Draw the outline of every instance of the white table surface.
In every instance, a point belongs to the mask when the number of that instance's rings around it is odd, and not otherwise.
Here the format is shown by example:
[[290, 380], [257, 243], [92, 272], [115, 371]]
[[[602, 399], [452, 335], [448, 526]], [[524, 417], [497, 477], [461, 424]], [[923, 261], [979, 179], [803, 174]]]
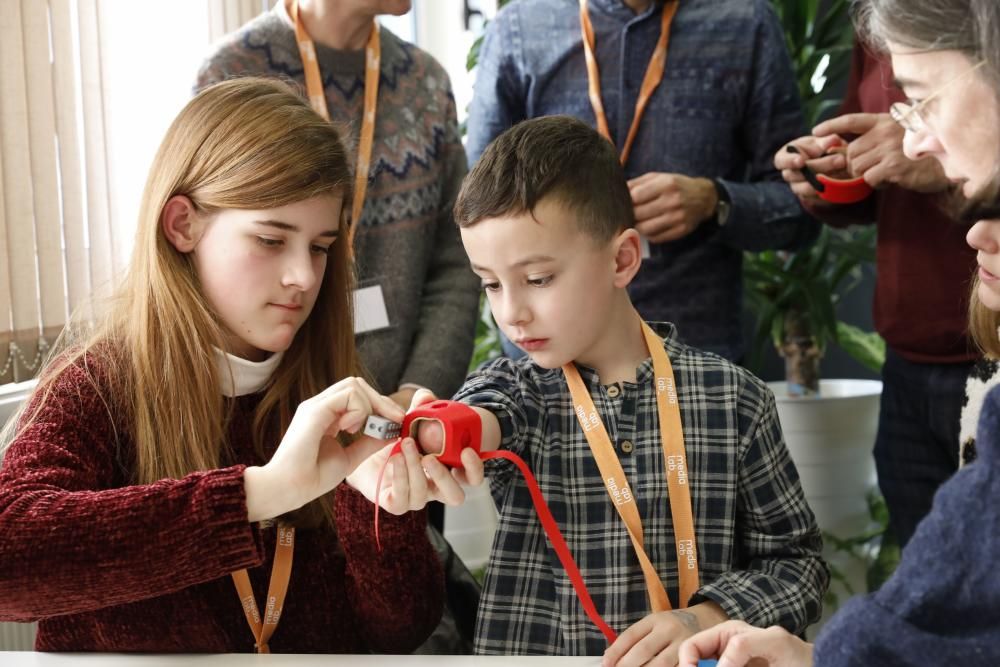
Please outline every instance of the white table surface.
[[242, 667], [246, 666], [341, 667], [373, 667], [390, 665], [394, 667], [529, 667], [599, 667], [601, 657], [547, 657], [410, 655], [400, 656], [378, 655], [301, 655], [281, 654], [259, 655], [237, 654], [187, 655], [149, 655], [98, 653], [84, 654], [29, 652], [0, 652], [0, 667], [95, 667]]

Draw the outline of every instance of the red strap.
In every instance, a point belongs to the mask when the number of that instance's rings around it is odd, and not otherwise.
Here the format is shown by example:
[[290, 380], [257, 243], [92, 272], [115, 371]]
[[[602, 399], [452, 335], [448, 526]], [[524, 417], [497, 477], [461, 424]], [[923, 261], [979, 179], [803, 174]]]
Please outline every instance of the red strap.
[[479, 452], [482, 460], [501, 458], [509, 460], [519, 468], [525, 479], [534, 505], [540, 521], [568, 576], [587, 615], [601, 631], [609, 643], [613, 643], [617, 637], [616, 633], [602, 618], [596, 608], [570, 551], [553, 516], [550, 511], [534, 476], [524, 461], [517, 455], [505, 450], [498, 450], [489, 452]]
[[[512, 462], [523, 474], [540, 521], [587, 615], [602, 632], [610, 645], [617, 637], [615, 631], [607, 624], [598, 612], [569, 549], [539, 487], [536, 479], [524, 461], [517, 455], [505, 450], [478, 453], [482, 460], [503, 458]], [[433, 419], [440, 422], [445, 432], [444, 450], [439, 455], [439, 459], [450, 467], [461, 467], [460, 454], [462, 449], [469, 446], [478, 449], [481, 439], [481, 422], [477, 413], [467, 405], [452, 401], [437, 401], [407, 413], [401, 432], [407, 437], [414, 422], [424, 419]], [[378, 500], [385, 470], [391, 457], [401, 452], [402, 436], [394, 444], [378, 475], [375, 494], [374, 529], [377, 547], [381, 550], [379, 531], [379, 507]]]
[[374, 525], [374, 530], [377, 549], [381, 552], [382, 548], [380, 542], [379, 523], [380, 512], [379, 499], [382, 482], [386, 467], [393, 456], [402, 452], [401, 451], [403, 437], [397, 439], [387, 458], [380, 469], [378, 474], [375, 492]]

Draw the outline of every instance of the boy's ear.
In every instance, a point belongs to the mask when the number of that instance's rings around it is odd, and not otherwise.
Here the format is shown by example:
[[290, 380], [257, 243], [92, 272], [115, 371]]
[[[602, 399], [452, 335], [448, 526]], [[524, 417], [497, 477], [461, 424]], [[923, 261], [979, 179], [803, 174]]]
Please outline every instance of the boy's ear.
[[618, 288], [624, 288], [628, 286], [638, 271], [641, 265], [641, 239], [639, 233], [632, 227], [619, 233], [613, 240], [615, 251], [615, 276], [614, 285]]
[[193, 251], [202, 233], [203, 224], [195, 209], [193, 202], [185, 195], [175, 195], [169, 199], [163, 208], [160, 217], [160, 223], [164, 233], [169, 242], [181, 253], [189, 253]]

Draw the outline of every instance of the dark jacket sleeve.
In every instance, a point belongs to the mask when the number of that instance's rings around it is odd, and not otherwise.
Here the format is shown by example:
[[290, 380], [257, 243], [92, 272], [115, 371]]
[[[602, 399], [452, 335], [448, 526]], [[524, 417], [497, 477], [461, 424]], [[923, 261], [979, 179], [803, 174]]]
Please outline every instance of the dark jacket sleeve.
[[722, 231], [722, 238], [733, 247], [753, 252], [769, 249], [797, 249], [813, 241], [819, 230], [819, 223], [803, 211], [798, 199], [773, 165], [773, 156], [782, 145], [800, 136], [804, 130], [802, 108], [791, 63], [780, 24], [770, 4], [757, 0], [756, 5], [753, 81], [739, 137], [749, 161], [747, 182], [721, 181], [731, 201], [731, 213]]
[[516, 4], [511, 4], [500, 11], [495, 19], [487, 25], [479, 53], [473, 99], [470, 104], [467, 122], [466, 151], [469, 166], [473, 167], [489, 143], [503, 132], [519, 122], [526, 119], [524, 69], [521, 53], [521, 33], [519, 27], [519, 9]]

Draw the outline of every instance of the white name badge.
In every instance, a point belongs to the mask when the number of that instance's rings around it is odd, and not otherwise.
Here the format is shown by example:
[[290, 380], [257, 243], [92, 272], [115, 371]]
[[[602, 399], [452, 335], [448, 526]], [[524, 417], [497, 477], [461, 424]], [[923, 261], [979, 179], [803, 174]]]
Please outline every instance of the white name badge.
[[354, 316], [354, 334], [359, 334], [386, 328], [391, 326], [381, 285], [372, 286], [355, 289], [353, 294]]
[[641, 259], [648, 259], [651, 255], [650, 244], [648, 239], [644, 236], [640, 236], [641, 246]]

